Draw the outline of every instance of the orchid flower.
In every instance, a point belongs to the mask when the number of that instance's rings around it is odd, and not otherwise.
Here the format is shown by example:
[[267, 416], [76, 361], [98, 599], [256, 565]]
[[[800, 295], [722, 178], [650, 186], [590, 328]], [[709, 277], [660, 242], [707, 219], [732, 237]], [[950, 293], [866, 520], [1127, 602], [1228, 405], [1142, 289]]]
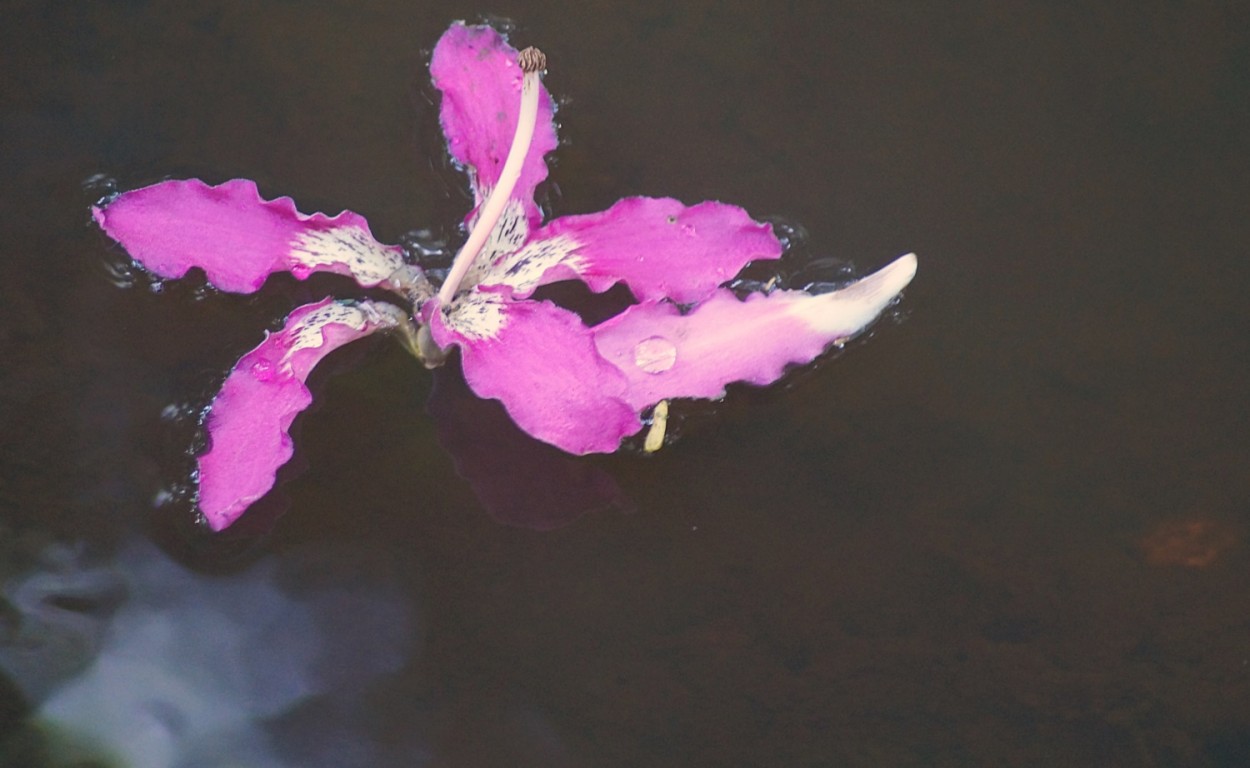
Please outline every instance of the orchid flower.
[[[533, 48], [518, 52], [493, 28], [456, 23], [445, 32], [431, 55], [431, 76], [442, 97], [440, 120], [451, 156], [469, 175], [476, 205], [466, 218], [467, 239], [437, 290], [420, 268], [406, 261], [402, 248], [379, 243], [357, 213], [301, 215], [288, 198], [265, 201], [252, 181], [236, 180], [213, 187], [197, 180], [169, 181], [124, 193], [94, 209], [95, 221], [145, 268], [170, 279], [198, 266], [215, 288], [236, 292], [255, 292], [272, 272], [286, 271], [302, 279], [314, 272], [332, 272], [396, 294], [405, 306], [379, 301], [323, 301], [295, 309], [283, 327], [238, 361], [207, 413], [210, 450], [199, 457], [197, 505], [215, 531], [228, 526], [274, 484], [274, 473], [292, 454], [289, 425], [312, 400], [305, 383], [311, 367], [339, 346], [379, 331], [395, 333], [430, 368], [439, 365], [457, 347], [466, 381], [478, 397], [499, 399], [522, 431], [572, 454], [611, 452], [644, 428], [644, 415], [654, 412], [648, 450], [658, 446], [671, 398], [721, 398], [732, 381], [764, 385], [862, 332], [913, 278], [917, 261], [912, 253], [837, 291], [815, 295], [793, 289], [754, 293], [741, 300], [724, 285], [752, 261], [779, 259], [783, 249], [773, 230], [736, 206], [710, 201], [689, 206], [670, 198], [629, 197], [598, 213], [560, 217], [545, 223], [533, 195], [548, 173], [544, 157], [557, 146], [553, 102], [542, 81], [546, 58]], [[572, 311], [533, 296], [540, 285], [577, 280], [597, 294], [623, 283], [637, 301], [623, 312], [591, 327]]]

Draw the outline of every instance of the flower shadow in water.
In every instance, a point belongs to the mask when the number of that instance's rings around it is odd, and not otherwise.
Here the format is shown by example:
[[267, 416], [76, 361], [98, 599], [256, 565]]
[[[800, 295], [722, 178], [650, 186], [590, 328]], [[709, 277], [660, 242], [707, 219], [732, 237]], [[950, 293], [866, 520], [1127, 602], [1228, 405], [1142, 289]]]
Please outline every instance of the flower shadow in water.
[[[489, 517], [504, 525], [542, 531], [563, 528], [589, 512], [614, 510], [628, 512], [634, 507], [608, 471], [583, 457], [575, 457], [527, 435], [517, 427], [499, 401], [480, 399], [468, 388], [458, 364], [432, 370], [433, 383], [425, 407], [433, 421], [440, 446], [452, 459], [457, 475], [467, 482]], [[192, 543], [210, 548], [208, 563], [219, 558], [221, 549], [250, 548], [257, 540], [268, 536], [293, 503], [284, 485], [300, 478], [310, 467], [298, 440], [291, 460], [278, 470], [274, 488], [250, 506], [249, 513], [213, 538], [222, 546], [211, 546], [203, 536], [195, 507], [193, 487], [185, 482], [185, 465], [169, 468], [170, 487], [157, 501], [164, 517], [186, 522], [174, 537], [162, 537], [160, 529], [151, 532], [166, 546], [182, 551], [182, 556], [205, 562]], [[309, 412], [315, 412], [324, 401], [320, 394], [333, 374], [349, 369], [363, 357], [359, 348], [336, 352], [336, 364], [318, 372], [308, 386], [316, 394]], [[291, 428], [292, 436], [298, 438], [301, 422], [298, 418]]]
[[569, 524], [588, 512], [615, 509], [628, 511], [630, 505], [617, 483], [606, 470], [530, 437], [518, 428], [499, 401], [479, 399], [468, 387], [458, 366], [445, 366], [433, 371], [434, 381], [427, 408], [435, 423], [439, 442], [452, 458], [458, 475], [469, 483], [478, 499], [494, 520], [506, 525], [537, 530], [553, 530]]

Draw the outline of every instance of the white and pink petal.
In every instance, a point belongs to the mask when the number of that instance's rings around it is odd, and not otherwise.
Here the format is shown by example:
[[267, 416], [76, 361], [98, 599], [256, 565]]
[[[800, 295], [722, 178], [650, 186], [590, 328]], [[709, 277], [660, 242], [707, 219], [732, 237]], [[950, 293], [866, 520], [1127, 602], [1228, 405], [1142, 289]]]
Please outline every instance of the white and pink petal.
[[885, 310], [916, 273], [916, 257], [909, 253], [869, 276], [836, 291], [814, 296], [801, 291], [778, 291], [771, 294], [752, 294], [743, 302], [725, 288], [685, 315], [672, 303], [654, 302], [635, 305], [593, 329], [596, 345], [602, 357], [618, 368], [629, 381], [628, 403], [639, 411], [661, 400], [672, 398], [716, 399], [724, 395], [726, 384], [739, 381], [764, 386], [781, 378], [788, 366], [809, 363], [831, 346], [857, 335]]
[[365, 302], [339, 302], [328, 299], [293, 310], [280, 331], [268, 334], [264, 341], [238, 361], [210, 406], [206, 426], [211, 447], [198, 458], [198, 506], [212, 529], [221, 530], [233, 523], [247, 508], [273, 487], [276, 471], [292, 457], [293, 447], [288, 431], [296, 415], [308, 407], [313, 398], [305, 383], [312, 368], [335, 349], [378, 331], [391, 329], [405, 320], [403, 311], [388, 304]]
[[[442, 93], [440, 119], [451, 157], [470, 170], [479, 205], [498, 181], [512, 143], [519, 117], [523, 73], [518, 62], [518, 53], [498, 31], [486, 26], [468, 26], [458, 23], [452, 25], [439, 40], [433, 52], [430, 68], [432, 82]], [[547, 167], [543, 157], [557, 147], [553, 102], [545, 86], [540, 86], [537, 120], [532, 140], [511, 198], [521, 204], [530, 223], [536, 227], [542, 215], [533, 200], [535, 188], [547, 177]]]
[[582, 280], [594, 291], [603, 292], [618, 282], [624, 282], [640, 301], [667, 299], [684, 304], [697, 302], [740, 272], [749, 262], [779, 258], [783, 247], [768, 224], [754, 221], [741, 207], [711, 201], [689, 206], [670, 198], [631, 197], [621, 200], [603, 212], [557, 218], [536, 232], [523, 248], [498, 261], [481, 283], [510, 285], [519, 296], [527, 295], [540, 285], [568, 279]]
[[[464, 291], [480, 284], [485, 280], [490, 283], [499, 284], [493, 277], [515, 259], [514, 254], [528, 250], [526, 243], [529, 238], [530, 228], [524, 205], [516, 199], [509, 199], [489, 236], [467, 271], [459, 289]], [[470, 218], [468, 225], [470, 231], [476, 219], [476, 211]]]
[[600, 357], [589, 330], [576, 314], [547, 302], [511, 302], [505, 293], [475, 290], [458, 298], [446, 313], [439, 307], [428, 317], [433, 338], [441, 347], [459, 346], [465, 379], [478, 397], [499, 399], [517, 425], [531, 436], [574, 454], [613, 452], [623, 438], [642, 429], [637, 412], [624, 401], [628, 384], [621, 372]]
[[197, 179], [167, 181], [123, 193], [107, 204], [93, 209], [93, 217], [107, 234], [122, 245], [133, 258], [149, 270], [164, 278], [180, 278], [192, 267], [202, 268], [211, 284], [226, 292], [253, 293], [273, 272], [289, 272], [302, 280], [314, 272], [329, 272], [350, 277], [364, 287], [376, 287], [405, 266], [402, 248], [377, 243], [361, 215], [345, 211], [332, 218], [320, 213], [308, 215], [299, 212], [290, 198], [263, 200], [254, 181], [239, 179], [212, 186]]

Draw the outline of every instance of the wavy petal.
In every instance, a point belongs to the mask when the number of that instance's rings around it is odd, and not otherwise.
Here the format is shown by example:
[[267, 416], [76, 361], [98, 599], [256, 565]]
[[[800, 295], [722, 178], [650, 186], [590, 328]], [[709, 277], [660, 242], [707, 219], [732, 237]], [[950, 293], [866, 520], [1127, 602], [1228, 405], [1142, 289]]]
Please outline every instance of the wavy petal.
[[639, 304], [594, 328], [596, 346], [604, 358], [619, 368], [630, 381], [628, 403], [638, 411], [665, 398], [720, 398], [726, 385], [737, 380], [763, 386], [779, 379], [789, 364], [808, 364], [832, 344], [840, 343], [859, 333], [892, 302], [916, 273], [916, 257], [910, 253], [857, 282], [828, 294], [812, 295], [799, 291], [780, 291], [769, 294], [753, 294], [743, 301], [724, 289], [686, 315], [670, 303]]
[[[495, 30], [486, 26], [468, 26], [457, 22], [442, 35], [433, 52], [430, 68], [433, 83], [443, 94], [440, 117], [450, 154], [459, 163], [470, 169], [478, 203], [497, 182], [508, 153], [518, 120], [523, 74], [517, 62], [518, 52]], [[537, 121], [533, 138], [512, 198], [521, 204], [531, 225], [537, 227], [542, 215], [533, 200], [535, 187], [547, 177], [547, 168], [543, 157], [557, 147], [553, 102], [544, 85], [540, 93]]]
[[380, 330], [394, 327], [403, 311], [385, 304], [338, 302], [328, 299], [300, 307], [291, 313], [280, 331], [269, 334], [265, 341], [239, 360], [211, 405], [207, 423], [211, 449], [199, 457], [199, 480], [198, 505], [213, 530], [220, 530], [230, 525], [253, 503], [273, 487], [276, 470], [290, 459], [294, 449], [288, 431], [293, 419], [311, 403], [312, 397], [305, 384], [309, 371], [328, 354], [343, 345]]
[[538, 285], [569, 279], [580, 279], [594, 291], [603, 292], [619, 281], [625, 282], [640, 301], [667, 299], [680, 303], [694, 303], [710, 295], [716, 287], [733, 278], [749, 261], [778, 258], [783, 250], [770, 225], [753, 221], [741, 207], [709, 201], [691, 207], [671, 198], [632, 197], [621, 200], [603, 212], [557, 218], [538, 231], [523, 248], [500, 259], [481, 280], [482, 284], [503, 284], [513, 287], [518, 296], [528, 295]]
[[623, 401], [627, 382], [620, 372], [599, 357], [589, 331], [577, 315], [547, 302], [510, 302], [504, 294], [474, 290], [458, 299], [447, 314], [435, 310], [429, 319], [433, 338], [440, 346], [459, 345], [465, 379], [480, 397], [499, 399], [520, 428], [531, 435], [573, 454], [615, 451], [622, 438], [642, 429], [637, 413]]
[[243, 293], [255, 292], [272, 272], [289, 271], [302, 280], [315, 270], [350, 276], [364, 287], [376, 286], [404, 266], [402, 248], [377, 243], [362, 216], [345, 211], [334, 217], [301, 214], [288, 196], [270, 201], [262, 199], [254, 181], [233, 180], [214, 187], [196, 179], [168, 181], [123, 193], [107, 205], [93, 209], [93, 217], [108, 235], [123, 245], [134, 259], [163, 278], [181, 278], [192, 266], [204, 269], [210, 283], [223, 291]]

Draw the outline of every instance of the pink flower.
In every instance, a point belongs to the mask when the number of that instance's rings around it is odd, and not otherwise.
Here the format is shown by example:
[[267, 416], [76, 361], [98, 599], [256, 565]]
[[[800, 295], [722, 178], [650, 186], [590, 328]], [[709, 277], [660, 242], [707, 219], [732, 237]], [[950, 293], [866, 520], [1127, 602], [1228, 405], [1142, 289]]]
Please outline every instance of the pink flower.
[[[755, 222], [741, 208], [712, 201], [689, 206], [668, 198], [629, 197], [598, 213], [557, 218], [544, 224], [533, 194], [547, 174], [544, 156], [557, 146], [552, 101], [540, 79], [546, 60], [533, 48], [518, 53], [494, 29], [455, 24], [442, 36], [432, 55], [431, 76], [442, 94], [441, 121], [452, 157], [469, 173], [477, 204], [466, 220], [469, 237], [437, 293], [420, 269], [407, 263], [400, 248], [377, 243], [363, 218], [353, 213], [302, 215], [288, 198], [264, 201], [251, 181], [235, 180], [213, 188], [197, 180], [169, 181], [122, 194], [93, 212], [101, 227], [145, 267], [164, 277], [179, 277], [196, 266], [222, 291], [252, 292], [275, 270], [304, 277], [317, 270], [347, 275], [364, 287], [381, 287], [402, 296], [409, 308], [379, 301], [321, 302], [294, 310], [285, 326], [238, 362], [210, 409], [207, 425], [212, 447], [199, 458], [199, 507], [214, 530], [226, 527], [273, 485], [275, 470], [291, 457], [289, 424], [312, 399], [304, 383], [311, 367], [336, 347], [378, 331], [394, 332], [431, 367], [442, 364], [452, 347], [459, 348], [465, 378], [477, 396], [499, 399], [523, 431], [570, 453], [610, 452], [644, 427], [642, 415], [655, 407], [659, 424], [672, 398], [720, 398], [728, 382], [772, 383], [791, 365], [803, 365], [866, 328], [914, 276], [917, 260], [910, 254], [840, 290], [818, 295], [784, 289], [740, 299], [723, 286], [752, 261], [777, 259], [783, 250], [769, 225]], [[575, 312], [532, 297], [538, 286], [576, 279], [597, 293], [623, 282], [638, 302], [605, 322], [588, 327]]]

